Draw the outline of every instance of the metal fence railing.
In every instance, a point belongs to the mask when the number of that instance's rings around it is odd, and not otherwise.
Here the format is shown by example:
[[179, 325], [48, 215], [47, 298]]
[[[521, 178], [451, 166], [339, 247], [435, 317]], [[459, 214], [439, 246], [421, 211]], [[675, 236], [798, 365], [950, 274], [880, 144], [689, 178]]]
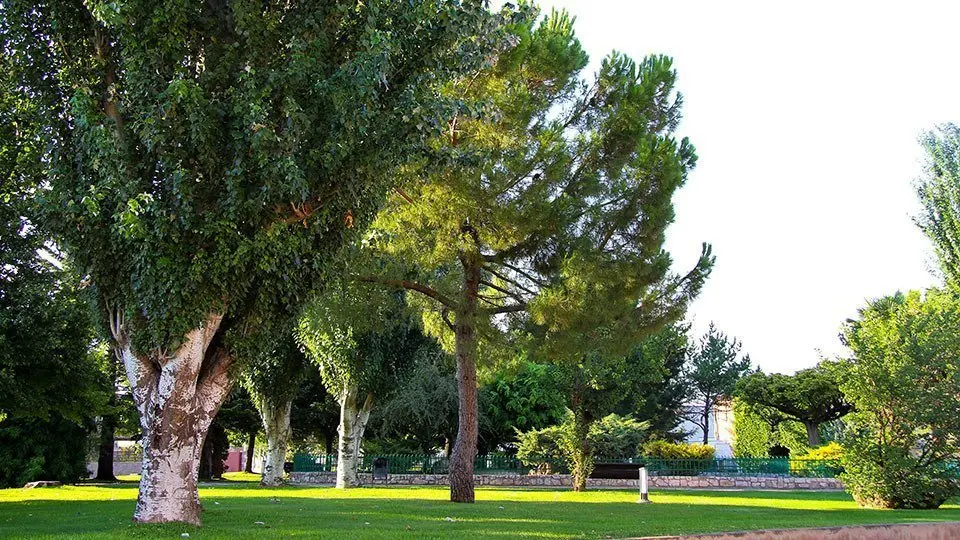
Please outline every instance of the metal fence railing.
[[[634, 457], [634, 458], [596, 458], [596, 464], [645, 465], [651, 475], [668, 476], [694, 476], [705, 475], [728, 476], [783, 476], [829, 478], [837, 476], [842, 470], [838, 461], [782, 458], [747, 458], [681, 459]], [[386, 458], [389, 474], [443, 474], [449, 471], [447, 457], [432, 455], [395, 454], [391, 455], [364, 455], [359, 466], [361, 472], [372, 472], [374, 459]], [[532, 471], [560, 473], [569, 472], [563, 463], [550, 463], [550, 467], [525, 466], [517, 457], [501, 454], [478, 455], [474, 462], [475, 474], [528, 474]], [[336, 471], [337, 458], [336, 454], [324, 455], [296, 454], [294, 458], [293, 471], [298, 472]]]

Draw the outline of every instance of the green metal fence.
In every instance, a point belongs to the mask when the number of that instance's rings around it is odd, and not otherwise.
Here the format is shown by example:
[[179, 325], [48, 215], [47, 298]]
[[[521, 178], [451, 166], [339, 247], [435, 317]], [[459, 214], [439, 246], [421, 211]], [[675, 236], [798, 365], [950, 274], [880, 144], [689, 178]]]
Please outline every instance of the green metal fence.
[[[646, 466], [651, 475], [697, 476], [702, 475], [733, 476], [781, 476], [829, 478], [838, 475], [841, 470], [838, 461], [776, 458], [672, 459], [635, 457], [614, 459], [598, 458], [596, 464], [633, 464]], [[374, 459], [387, 458], [389, 474], [443, 474], [448, 472], [448, 462], [446, 457], [429, 455], [398, 454], [394, 455], [363, 455], [360, 466], [361, 472], [371, 472]], [[499, 454], [480, 455], [475, 459], [474, 466], [476, 474], [527, 474], [539, 468], [525, 465], [517, 457]], [[317, 455], [297, 454], [294, 458], [294, 472], [336, 471], [337, 455]], [[557, 473], [567, 473], [567, 468], [561, 463], [550, 463], [549, 471]]]

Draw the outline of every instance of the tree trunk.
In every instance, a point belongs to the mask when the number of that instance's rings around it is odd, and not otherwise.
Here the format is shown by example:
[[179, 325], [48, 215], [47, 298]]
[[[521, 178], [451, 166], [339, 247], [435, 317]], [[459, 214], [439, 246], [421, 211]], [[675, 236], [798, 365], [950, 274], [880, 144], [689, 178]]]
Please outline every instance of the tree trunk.
[[283, 481], [286, 452], [292, 435], [290, 424], [291, 411], [293, 399], [276, 400], [264, 396], [260, 401], [260, 410], [267, 440], [267, 447], [266, 462], [263, 468], [261, 480], [261, 486], [279, 486]]
[[368, 421], [373, 404], [373, 395], [368, 393], [362, 406], [358, 407], [358, 400], [359, 388], [355, 386], [348, 386], [341, 397], [341, 418], [338, 433], [339, 437], [338, 444], [337, 478], [336, 485], [337, 489], [343, 489], [360, 486], [358, 471], [363, 434]]
[[119, 356], [117, 348], [112, 347], [108, 357], [110, 361], [108, 374], [111, 391], [108, 401], [109, 412], [101, 417], [99, 433], [98, 459], [97, 472], [95, 479], [101, 481], [116, 482], [114, 471], [114, 461], [115, 433], [117, 421], [116, 411], [117, 401], [116, 387], [117, 383], [117, 361]]
[[172, 355], [156, 350], [149, 355], [140, 355], [134, 352], [121, 317], [115, 315], [110, 328], [122, 352], [123, 361], [140, 417], [143, 452], [142, 473], [134, 520], [141, 522], [181, 522], [199, 524], [201, 509], [197, 489], [198, 460], [203, 441], [210, 424], [230, 390], [233, 382], [230, 373], [231, 358], [220, 345], [210, 347], [220, 327], [222, 314], [209, 314], [200, 326], [187, 334], [178, 350]]
[[702, 416], [702, 425], [703, 435], [702, 444], [707, 445], [709, 440], [710, 417], [712, 410], [712, 405], [707, 401], [704, 406], [704, 410]]
[[248, 473], [253, 473], [253, 463], [255, 451], [256, 439], [256, 432], [251, 432], [249, 435], [247, 448], [246, 455], [246, 461], [244, 471]]
[[814, 422], [804, 422], [807, 434], [808, 440], [808, 445], [812, 448], [816, 448], [822, 444], [822, 440], [819, 433], [819, 424]]
[[456, 373], [459, 400], [458, 431], [449, 461], [450, 498], [452, 502], [471, 503], [475, 502], [474, 477], [474, 466], [478, 437], [477, 364], [477, 338], [475, 330], [477, 311], [477, 299], [480, 277], [480, 267], [478, 261], [468, 256], [461, 256], [464, 272], [464, 281], [462, 305], [456, 314], [456, 320], [454, 325], [457, 367]]
[[[114, 465], [115, 428], [116, 418], [113, 412], [101, 418], [99, 438], [97, 473], [95, 479], [99, 481], [115, 482]], [[110, 396], [109, 407], [114, 408], [116, 401], [115, 393]]]
[[581, 492], [586, 490], [587, 479], [592, 472], [594, 467], [593, 453], [589, 438], [589, 431], [592, 420], [584, 411], [574, 411], [573, 440], [568, 442], [572, 447], [573, 456], [571, 471], [573, 491]]

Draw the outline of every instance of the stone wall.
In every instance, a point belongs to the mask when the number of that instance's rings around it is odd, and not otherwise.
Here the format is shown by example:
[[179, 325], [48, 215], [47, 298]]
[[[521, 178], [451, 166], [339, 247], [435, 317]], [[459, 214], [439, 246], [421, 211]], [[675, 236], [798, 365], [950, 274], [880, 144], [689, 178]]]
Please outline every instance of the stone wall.
[[[650, 476], [650, 488], [699, 489], [772, 489], [797, 490], [840, 490], [844, 488], [838, 479], [826, 478], [766, 477], [677, 476]], [[477, 486], [540, 487], [568, 487], [573, 484], [569, 475], [475, 475]], [[387, 485], [447, 485], [447, 475], [400, 474], [390, 474]], [[295, 472], [290, 474], [290, 483], [297, 485], [335, 485], [336, 472]], [[637, 489], [640, 482], [636, 479], [592, 479], [588, 480], [588, 487], [625, 488]], [[360, 473], [360, 480], [365, 485], [373, 485], [371, 473]]]

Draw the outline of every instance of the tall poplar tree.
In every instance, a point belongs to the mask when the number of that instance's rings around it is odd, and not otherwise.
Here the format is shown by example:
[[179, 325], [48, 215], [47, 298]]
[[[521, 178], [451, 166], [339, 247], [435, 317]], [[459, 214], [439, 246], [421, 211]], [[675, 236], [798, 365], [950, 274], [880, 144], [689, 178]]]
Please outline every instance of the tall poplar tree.
[[451, 116], [442, 135], [435, 140], [437, 159], [406, 169], [407, 183], [379, 215], [367, 244], [386, 261], [358, 279], [418, 292], [427, 324], [456, 355], [459, 398], [459, 430], [450, 459], [451, 501], [474, 502], [473, 464], [478, 436], [477, 369], [481, 348], [512, 324], [531, 324], [555, 361], [578, 362], [588, 353], [609, 357], [627, 353], [618, 346], [635, 343], [653, 330], [682, 316], [687, 301], [696, 294], [712, 262], [706, 247], [697, 267], [681, 278], [670, 273], [671, 258], [663, 249], [665, 229], [674, 217], [671, 197], [697, 160], [692, 145], [672, 136], [680, 117], [681, 98], [674, 91], [676, 76], [667, 57], [649, 57], [638, 63], [616, 53], [608, 57], [589, 81], [580, 77], [588, 59], [574, 35], [570, 16], [554, 12], [538, 23], [524, 21], [512, 27], [518, 45], [499, 57], [494, 67], [477, 71], [447, 89], [454, 96], [489, 105], [474, 115]]
[[102, 312], [120, 349], [140, 417], [145, 451], [135, 521], [200, 523], [196, 465], [204, 434], [235, 379], [231, 341], [252, 329], [287, 320], [322, 277], [325, 264], [350, 230], [366, 223], [399, 166], [418, 153], [424, 136], [435, 133], [460, 105], [438, 92], [452, 76], [475, 70], [502, 41], [499, 22], [478, 0], [345, 1], [177, 0], [5, 1], [0, 4], [0, 41], [12, 84], [3, 88], [38, 107], [34, 125], [23, 130], [41, 150], [36, 166], [44, 173], [37, 187], [48, 211], [46, 219], [97, 291]]

